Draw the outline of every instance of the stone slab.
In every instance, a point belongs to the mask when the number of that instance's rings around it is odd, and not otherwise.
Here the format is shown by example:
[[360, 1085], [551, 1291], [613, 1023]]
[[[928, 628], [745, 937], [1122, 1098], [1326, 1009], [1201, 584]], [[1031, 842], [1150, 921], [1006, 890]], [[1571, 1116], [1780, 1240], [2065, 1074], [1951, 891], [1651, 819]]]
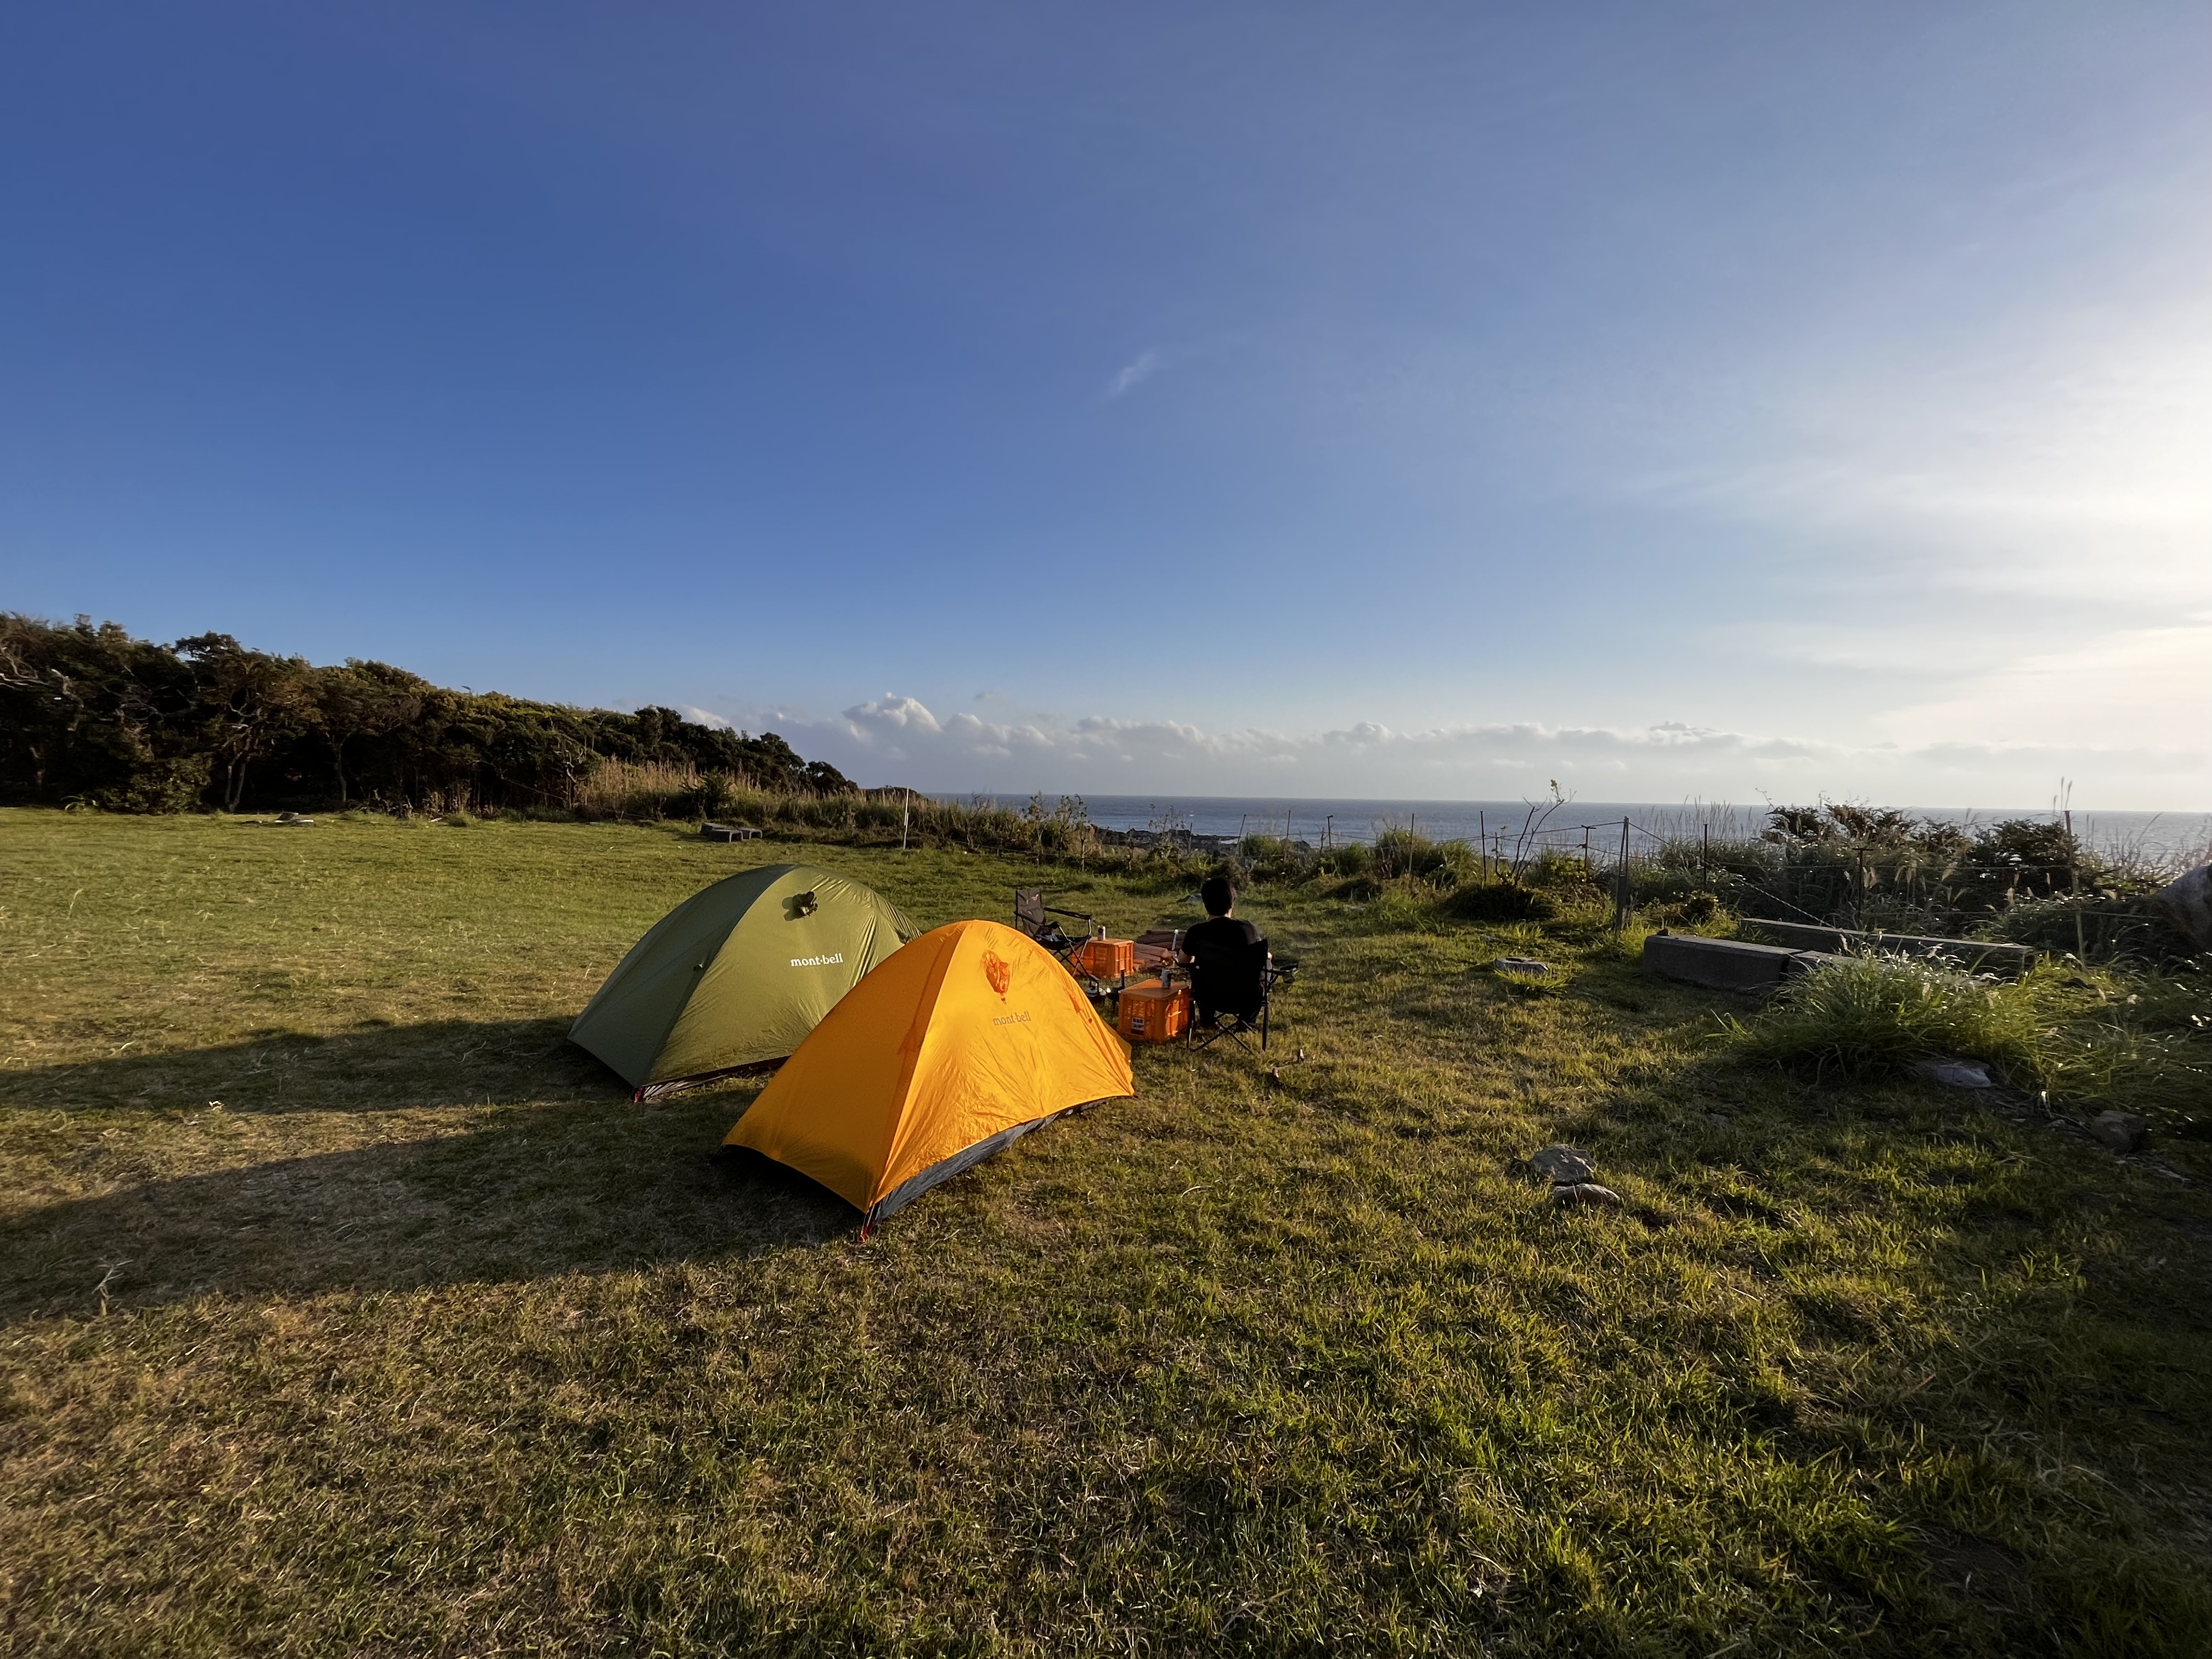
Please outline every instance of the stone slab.
[[1942, 957], [1972, 970], [2014, 975], [2026, 971], [2042, 954], [2032, 947], [2015, 944], [1886, 933], [1878, 930], [1860, 931], [1810, 924], [1746, 918], [1741, 926], [1786, 948], [1840, 953], [1880, 951], [1923, 957]]
[[1812, 954], [1784, 947], [1662, 932], [1646, 938], [1641, 965], [1649, 973], [1712, 988], [1733, 990], [1765, 990], [1779, 983], [1786, 975], [1818, 963], [1793, 964], [1796, 958]]

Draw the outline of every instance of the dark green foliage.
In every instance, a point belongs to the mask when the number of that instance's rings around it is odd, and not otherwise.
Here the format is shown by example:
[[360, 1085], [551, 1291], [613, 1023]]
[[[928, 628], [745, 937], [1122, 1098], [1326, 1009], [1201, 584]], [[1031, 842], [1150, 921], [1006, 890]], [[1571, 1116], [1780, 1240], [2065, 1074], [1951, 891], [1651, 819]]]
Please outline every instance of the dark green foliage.
[[1348, 842], [1335, 844], [1322, 849], [1316, 856], [1316, 872], [1325, 876], [1345, 877], [1361, 877], [1368, 872], [1372, 860], [1371, 849], [1364, 842]]
[[1376, 837], [1370, 860], [1376, 874], [1382, 878], [1412, 877], [1439, 888], [1449, 888], [1479, 878], [1482, 861], [1476, 849], [1462, 840], [1436, 842], [1409, 829], [1388, 828]]
[[[2086, 908], [2107, 909], [2148, 891], [2162, 878], [2115, 863], [2083, 846], [2064, 822], [2009, 819], [1973, 830], [1912, 818], [1899, 811], [1843, 805], [1775, 808], [1759, 842], [1669, 843], [1657, 862], [1708, 889], [1746, 914], [1942, 934], [1984, 931], [2014, 906], [2075, 894], [2105, 896]], [[2075, 941], [2037, 937], [2028, 940], [2070, 949]], [[2075, 914], [2069, 911], [2059, 931], [2075, 933]]]
[[1455, 889], [1440, 902], [1443, 912], [1459, 920], [1491, 922], [1545, 921], [1558, 915], [1559, 907], [1549, 894], [1503, 880], [1474, 881]]
[[2154, 962], [2190, 957], [2193, 948], [2146, 896], [2127, 896], [2106, 889], [2023, 900], [2000, 911], [1977, 932], [1978, 937], [2033, 945], [2057, 955], [2072, 954], [2085, 961], [2104, 962], [2127, 958]]
[[1271, 883], [1297, 883], [1308, 879], [1317, 872], [1315, 854], [1302, 851], [1290, 841], [1267, 834], [1246, 836], [1238, 847], [1237, 860], [1251, 880]]
[[2062, 823], [2008, 819], [1976, 832], [1971, 843], [1960, 849], [1956, 873], [1971, 900], [1979, 900], [1984, 908], [2100, 885], [2106, 872], [2102, 861], [2085, 848]]
[[54, 803], [82, 802], [114, 810], [164, 810], [181, 793], [196, 794], [207, 781], [212, 711], [204, 706], [192, 666], [175, 653], [136, 641], [112, 623], [94, 628], [83, 617], [70, 629], [54, 629], [11, 617], [0, 625], [0, 786], [10, 799]]
[[0, 617], [0, 803], [88, 805], [122, 811], [342, 807], [356, 801], [392, 808], [573, 808], [584, 780], [609, 759], [719, 777], [704, 799], [735, 787], [803, 795], [844, 794], [854, 787], [834, 766], [803, 759], [780, 737], [713, 729], [655, 707], [625, 714], [444, 689], [388, 665], [356, 660], [329, 668], [249, 649], [226, 634], [200, 634], [167, 647], [133, 639], [119, 626], [81, 617], [67, 628], [12, 614]]
[[1709, 890], [1694, 890], [1680, 897], [1642, 907], [1640, 913], [1646, 923], [1656, 926], [1702, 927], [1710, 926], [1722, 915], [1725, 908], [1718, 896]]

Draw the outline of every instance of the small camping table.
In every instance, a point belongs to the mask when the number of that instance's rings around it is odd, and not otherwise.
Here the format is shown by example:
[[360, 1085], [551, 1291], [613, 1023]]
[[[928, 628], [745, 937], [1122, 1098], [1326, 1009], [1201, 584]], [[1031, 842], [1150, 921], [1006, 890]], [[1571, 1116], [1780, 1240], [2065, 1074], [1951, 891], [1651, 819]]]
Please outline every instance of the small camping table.
[[1182, 929], [1155, 929], [1141, 934], [1133, 942], [1135, 966], [1139, 972], [1157, 972], [1176, 965], [1182, 938]]

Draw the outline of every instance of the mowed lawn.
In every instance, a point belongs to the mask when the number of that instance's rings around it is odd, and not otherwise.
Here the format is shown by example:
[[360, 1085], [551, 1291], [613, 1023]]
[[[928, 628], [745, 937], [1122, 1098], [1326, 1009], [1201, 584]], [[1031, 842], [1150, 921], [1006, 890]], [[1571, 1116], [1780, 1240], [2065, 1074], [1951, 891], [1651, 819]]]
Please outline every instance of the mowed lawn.
[[[854, 1212], [805, 1185], [729, 1170], [709, 1158], [751, 1093], [730, 1085], [643, 1107], [562, 1034], [623, 950], [674, 902], [747, 864], [805, 858], [868, 879], [925, 922], [1006, 915], [1024, 863], [960, 852], [698, 843], [674, 827], [324, 821], [307, 830], [13, 811], [0, 822], [0, 1648], [19, 1655], [941, 1653], [2203, 1654], [2212, 1650], [2211, 1211], [2191, 1147], [2160, 1150], [2187, 1183], [1923, 1085], [1840, 1089], [1729, 1060], [1710, 997], [1647, 981], [1609, 942], [1455, 926], [1419, 932], [1308, 895], [1255, 893], [1245, 909], [1306, 964], [1270, 1054], [1139, 1051], [1139, 1097], [1062, 1121], [931, 1194], [860, 1243]], [[1123, 932], [1191, 915], [1176, 886], [1048, 870], [1043, 884]], [[1587, 1147], [1625, 1209], [1562, 1213], [1520, 1166], [1553, 1141]], [[1509, 948], [1560, 970], [1540, 989], [1505, 983], [1483, 965]]]

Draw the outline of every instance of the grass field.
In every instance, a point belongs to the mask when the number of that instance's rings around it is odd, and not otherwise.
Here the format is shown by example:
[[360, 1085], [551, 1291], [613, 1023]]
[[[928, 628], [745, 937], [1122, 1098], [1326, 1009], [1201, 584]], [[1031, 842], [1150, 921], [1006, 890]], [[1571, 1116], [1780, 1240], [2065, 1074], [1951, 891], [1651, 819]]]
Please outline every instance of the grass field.
[[[1467, 926], [1418, 932], [1310, 896], [1245, 908], [1307, 966], [1271, 1054], [1140, 1051], [1138, 1098], [1059, 1123], [931, 1194], [864, 1243], [836, 1200], [708, 1160], [750, 1092], [729, 1086], [641, 1107], [562, 1034], [599, 980], [653, 918], [713, 878], [789, 850], [700, 844], [671, 827], [325, 821], [312, 828], [0, 812], [0, 1644], [12, 1654], [1264, 1653], [2200, 1655], [2212, 1650], [2212, 1203], [2186, 1185], [1923, 1085], [1832, 1087], [1730, 1059], [1710, 997], [1646, 981], [1608, 941]], [[1008, 913], [1018, 861], [814, 846], [795, 854], [869, 879], [926, 923]], [[1516, 1167], [1554, 1140], [1588, 1147], [1625, 1210], [1560, 1213]], [[1175, 890], [1046, 872], [1121, 932], [1188, 915]], [[1503, 949], [1541, 951], [1561, 972], [1522, 987], [1481, 967]]]

